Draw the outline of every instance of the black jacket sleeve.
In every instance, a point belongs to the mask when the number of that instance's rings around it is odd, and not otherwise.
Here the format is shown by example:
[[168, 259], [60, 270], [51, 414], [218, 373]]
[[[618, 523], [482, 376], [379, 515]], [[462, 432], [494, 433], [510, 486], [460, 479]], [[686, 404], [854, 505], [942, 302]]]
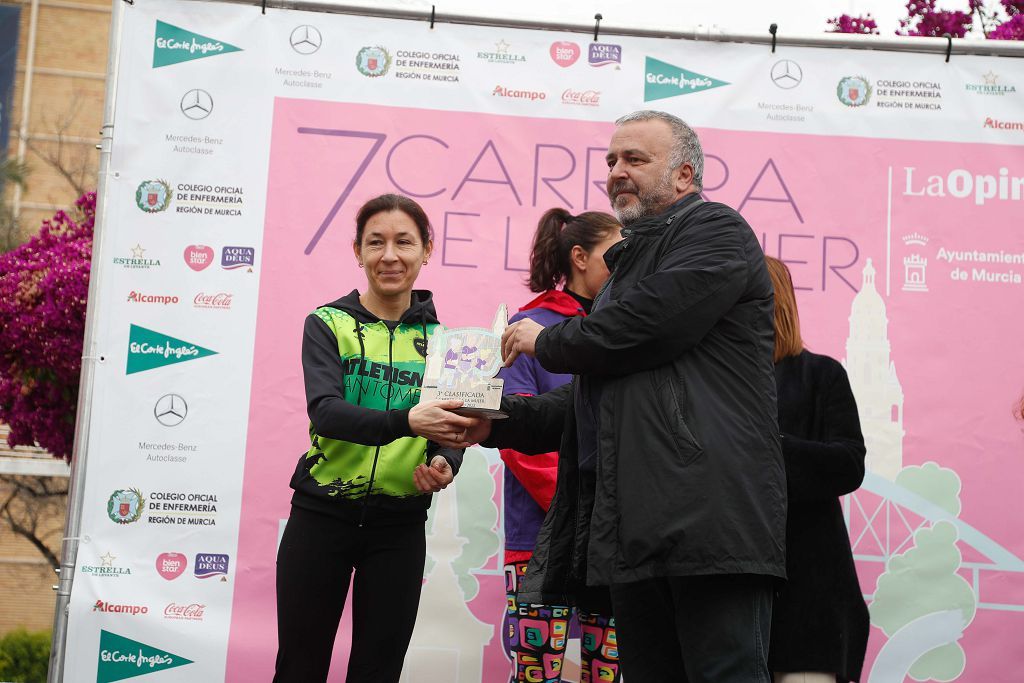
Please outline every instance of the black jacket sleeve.
[[502, 398], [501, 409], [510, 416], [506, 419], [492, 421], [491, 436], [483, 442], [484, 446], [496, 448], [510, 448], [529, 455], [541, 454], [559, 450], [567, 410], [572, 410], [573, 395], [572, 390], [574, 383], [569, 383], [543, 394], [536, 396], [509, 395]]
[[794, 500], [815, 500], [836, 498], [856, 490], [862, 483], [865, 472], [865, 449], [856, 402], [845, 370], [834, 360], [830, 365], [829, 377], [819, 385], [823, 394], [819, 406], [823, 416], [821, 440], [812, 440], [783, 433], [781, 442], [785, 463], [789, 497]]
[[621, 375], [664, 365], [698, 343], [737, 302], [747, 287], [748, 262], [740, 230], [750, 230], [734, 212], [718, 211], [685, 228], [663, 256], [654, 271], [626, 290], [619, 299], [604, 304], [588, 316], [571, 318], [541, 331], [536, 344], [536, 355], [542, 366], [551, 372], [581, 374], [595, 373]]
[[428, 465], [435, 455], [440, 455], [445, 458], [452, 470], [453, 477], [457, 475], [463, 461], [465, 449], [455, 449], [443, 447], [431, 441], [428, 441], [427, 450], [427, 463]]
[[302, 362], [308, 415], [315, 431], [319, 436], [371, 446], [384, 445], [402, 437], [413, 436], [408, 420], [409, 410], [378, 410], [355, 405], [344, 398], [344, 377], [335, 336], [325, 322], [312, 313], [306, 318], [302, 346]]

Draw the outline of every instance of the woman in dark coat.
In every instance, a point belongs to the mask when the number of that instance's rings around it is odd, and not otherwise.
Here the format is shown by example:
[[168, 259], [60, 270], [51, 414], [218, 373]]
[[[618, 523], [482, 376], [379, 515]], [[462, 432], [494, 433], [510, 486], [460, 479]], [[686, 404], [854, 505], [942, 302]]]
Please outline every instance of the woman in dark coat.
[[831, 358], [804, 350], [791, 275], [783, 262], [766, 257], [775, 292], [775, 359], [779, 420], [788, 487], [787, 554], [787, 584], [775, 595], [768, 662], [777, 683], [843, 683], [860, 679], [868, 637], [869, 617], [857, 578], [847, 530], [838, 498], [857, 489], [863, 480], [865, 450], [856, 403], [843, 365]]

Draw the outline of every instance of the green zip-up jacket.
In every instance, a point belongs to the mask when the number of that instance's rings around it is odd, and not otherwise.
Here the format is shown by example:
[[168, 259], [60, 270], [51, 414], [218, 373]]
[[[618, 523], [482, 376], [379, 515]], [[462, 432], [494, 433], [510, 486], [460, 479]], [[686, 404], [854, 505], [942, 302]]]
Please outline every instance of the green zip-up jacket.
[[419, 400], [428, 337], [439, 324], [429, 291], [414, 290], [411, 303], [399, 321], [382, 321], [360, 304], [358, 290], [317, 309], [306, 318], [302, 348], [302, 360], [312, 448], [300, 458], [292, 479], [293, 505], [368, 524], [394, 523], [424, 519], [432, 496], [418, 492], [413, 482], [413, 469], [437, 454], [444, 456], [456, 474], [462, 461], [463, 451], [442, 448], [412, 434], [408, 420], [409, 411]]

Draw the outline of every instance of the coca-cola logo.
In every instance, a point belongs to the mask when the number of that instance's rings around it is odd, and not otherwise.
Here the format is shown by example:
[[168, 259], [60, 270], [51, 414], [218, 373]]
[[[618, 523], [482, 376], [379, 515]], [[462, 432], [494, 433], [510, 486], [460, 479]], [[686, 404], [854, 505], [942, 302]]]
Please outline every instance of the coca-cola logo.
[[221, 309], [224, 310], [231, 308], [233, 294], [223, 292], [215, 293], [210, 293], [200, 292], [194, 296], [194, 307], [201, 308]]
[[172, 602], [165, 607], [164, 613], [164, 617], [169, 619], [198, 621], [203, 620], [206, 605], [197, 603], [179, 604]]
[[601, 92], [593, 90], [578, 91], [571, 89], [567, 89], [562, 92], [561, 100], [563, 104], [569, 104], [585, 106], [599, 106], [600, 102]]

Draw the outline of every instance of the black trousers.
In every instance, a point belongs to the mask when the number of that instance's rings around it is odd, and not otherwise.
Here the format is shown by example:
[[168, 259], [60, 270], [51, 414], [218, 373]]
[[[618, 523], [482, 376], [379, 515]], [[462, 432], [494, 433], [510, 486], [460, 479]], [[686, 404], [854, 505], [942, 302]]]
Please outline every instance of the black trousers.
[[766, 683], [770, 681], [767, 659], [771, 620], [773, 584], [769, 577], [749, 575], [708, 576], [659, 578], [611, 586], [611, 593], [618, 634], [619, 656], [624, 680], [649, 683]]
[[425, 557], [424, 523], [364, 527], [293, 506], [280, 546], [277, 561], [278, 651], [274, 683], [316, 683], [326, 681], [336, 634], [354, 571], [352, 615], [353, 625], [352, 646], [346, 682], [398, 683], [418, 610]]

